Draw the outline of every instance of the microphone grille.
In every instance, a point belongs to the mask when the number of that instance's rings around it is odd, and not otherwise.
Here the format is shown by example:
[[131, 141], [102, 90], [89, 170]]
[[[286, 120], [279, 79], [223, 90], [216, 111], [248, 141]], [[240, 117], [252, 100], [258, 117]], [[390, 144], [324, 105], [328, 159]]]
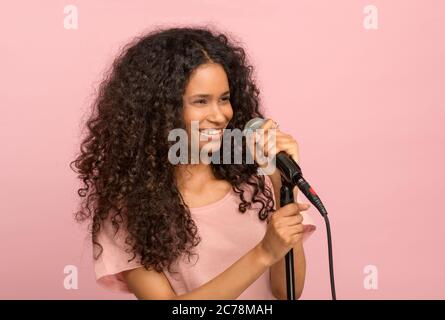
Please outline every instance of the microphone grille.
[[244, 130], [249, 130], [247, 129], [255, 130], [260, 128], [261, 126], [265, 121], [264, 119], [257, 117], [252, 119], [247, 122], [244, 128]]

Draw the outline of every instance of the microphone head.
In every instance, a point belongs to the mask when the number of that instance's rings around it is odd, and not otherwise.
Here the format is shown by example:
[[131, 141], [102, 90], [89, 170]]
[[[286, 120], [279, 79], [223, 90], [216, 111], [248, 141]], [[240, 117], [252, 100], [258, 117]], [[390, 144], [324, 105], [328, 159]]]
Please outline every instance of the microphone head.
[[257, 117], [252, 119], [247, 122], [244, 128], [244, 131], [249, 130], [255, 130], [260, 128], [261, 126], [266, 120], [262, 118]]

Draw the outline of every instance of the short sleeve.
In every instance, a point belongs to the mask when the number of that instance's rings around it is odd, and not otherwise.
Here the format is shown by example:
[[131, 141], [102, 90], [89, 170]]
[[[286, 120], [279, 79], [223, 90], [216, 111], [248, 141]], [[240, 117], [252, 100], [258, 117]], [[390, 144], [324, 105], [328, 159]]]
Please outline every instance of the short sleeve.
[[[121, 276], [123, 271], [133, 269], [141, 266], [139, 257], [137, 255], [133, 260], [128, 261], [133, 258], [133, 253], [129, 250], [129, 246], [125, 244], [125, 239], [127, 234], [123, 224], [120, 224], [118, 232], [115, 235], [115, 231], [109, 219], [106, 219], [99, 230], [97, 240], [101, 245], [103, 249], [97, 260], [93, 258], [95, 272], [96, 278], [96, 282], [101, 286], [112, 291], [132, 293]], [[95, 257], [100, 253], [100, 249], [97, 245], [93, 245], [93, 253]], [[131, 252], [126, 252], [126, 250]]]
[[[307, 210], [303, 211], [301, 214], [303, 217], [303, 240], [302, 238], [303, 243], [314, 233], [316, 229], [316, 225], [312, 216], [311, 217], [312, 212], [307, 211], [311, 211], [312, 207]], [[275, 194], [271, 179], [268, 175], [265, 175], [265, 182], [267, 186], [271, 189], [274, 196], [277, 201], [279, 201], [279, 196], [275, 197]], [[300, 203], [304, 203], [301, 198], [301, 191], [299, 190], [297, 194], [297, 197], [296, 202]]]

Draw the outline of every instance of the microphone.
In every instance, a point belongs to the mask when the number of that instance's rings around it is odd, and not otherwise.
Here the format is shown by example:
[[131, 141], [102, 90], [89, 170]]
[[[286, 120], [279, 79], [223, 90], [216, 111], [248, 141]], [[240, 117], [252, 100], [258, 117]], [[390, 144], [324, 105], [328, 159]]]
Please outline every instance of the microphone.
[[[298, 186], [298, 187], [306, 197], [317, 209], [323, 217], [327, 215], [327, 211], [324, 206], [321, 200], [315, 191], [310, 185], [303, 177], [301, 169], [294, 159], [284, 152], [281, 151], [276, 154], [276, 164], [281, 174], [281, 177], [289, 184], [293, 186]], [[253, 130], [260, 129], [262, 125], [267, 120], [260, 118], [253, 118], [247, 122], [244, 128], [245, 133], [249, 130]]]
[[[289, 155], [282, 151], [279, 151], [275, 157], [276, 163], [281, 175], [282, 184], [280, 192], [280, 202], [282, 206], [294, 201], [292, 191], [295, 184], [301, 190], [306, 197], [318, 210], [324, 219], [326, 225], [328, 245], [328, 251], [330, 279], [332, 299], [336, 301], [336, 296], [334, 276], [332, 245], [331, 231], [326, 209], [315, 191], [303, 177], [301, 169], [299, 165]], [[294, 281], [293, 248], [286, 255], [285, 259], [287, 290], [287, 296], [289, 300], [294, 300]], [[244, 129], [244, 133], [246, 134], [248, 130], [254, 130], [259, 129], [266, 120], [259, 118], [253, 118], [247, 122]]]

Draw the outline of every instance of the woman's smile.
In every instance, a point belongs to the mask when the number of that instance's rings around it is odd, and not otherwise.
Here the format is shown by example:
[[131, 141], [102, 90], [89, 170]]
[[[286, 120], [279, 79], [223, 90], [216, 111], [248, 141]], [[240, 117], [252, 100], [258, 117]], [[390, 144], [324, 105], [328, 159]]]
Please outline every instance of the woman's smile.
[[214, 139], [215, 138], [219, 138], [221, 137], [223, 133], [223, 129], [217, 128], [206, 128], [204, 129], [200, 129], [200, 135], [203, 137]]

